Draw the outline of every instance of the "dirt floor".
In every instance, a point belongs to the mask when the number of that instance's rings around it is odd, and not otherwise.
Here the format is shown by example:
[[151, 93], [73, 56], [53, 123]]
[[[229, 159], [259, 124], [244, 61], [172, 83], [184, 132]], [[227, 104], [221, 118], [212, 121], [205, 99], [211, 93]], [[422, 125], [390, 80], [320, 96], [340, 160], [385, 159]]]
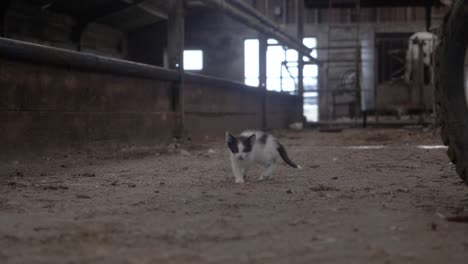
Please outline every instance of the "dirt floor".
[[72, 153], [27, 162], [19, 160], [0, 163], [0, 263], [468, 263], [468, 224], [446, 221], [443, 216], [468, 215], [468, 188], [460, 181], [442, 148], [424, 149], [419, 145], [439, 145], [440, 141], [435, 132], [413, 128], [396, 130], [347, 130], [341, 133], [297, 132], [282, 132], [280, 139], [289, 151], [291, 159], [302, 165], [302, 171], [281, 165], [268, 182], [253, 182], [259, 171], [253, 171], [249, 182], [242, 185], [233, 184], [227, 150], [222, 141], [179, 146], [123, 149], [112, 154]]

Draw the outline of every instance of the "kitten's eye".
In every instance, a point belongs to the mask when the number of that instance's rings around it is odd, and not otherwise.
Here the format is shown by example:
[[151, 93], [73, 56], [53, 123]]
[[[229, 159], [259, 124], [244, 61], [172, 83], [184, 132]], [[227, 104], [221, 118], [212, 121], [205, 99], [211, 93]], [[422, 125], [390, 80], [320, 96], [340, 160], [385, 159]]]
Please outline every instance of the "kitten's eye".
[[252, 151], [252, 145], [250, 144], [244, 144], [244, 146], [243, 153], [247, 153]]
[[235, 154], [239, 152], [237, 145], [235, 142], [228, 142], [228, 144], [227, 144], [232, 153]]

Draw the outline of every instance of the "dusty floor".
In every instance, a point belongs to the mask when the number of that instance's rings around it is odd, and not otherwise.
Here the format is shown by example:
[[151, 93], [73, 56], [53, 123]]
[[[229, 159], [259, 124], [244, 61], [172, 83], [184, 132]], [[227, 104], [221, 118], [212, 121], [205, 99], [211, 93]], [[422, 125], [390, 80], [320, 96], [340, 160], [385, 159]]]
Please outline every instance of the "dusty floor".
[[[287, 148], [292, 159], [303, 166], [303, 171], [281, 166], [270, 181], [233, 185], [226, 150], [222, 142], [192, 146], [181, 153], [162, 153], [165, 149], [126, 149], [111, 155], [93, 155], [85, 159], [83, 154], [69, 154], [61, 157], [43, 158], [37, 162], [12, 161], [0, 163], [0, 263], [468, 263], [468, 224], [444, 221], [439, 215], [468, 214], [468, 187], [462, 184], [445, 155], [445, 149], [421, 149], [416, 146], [441, 144], [435, 133], [412, 129], [396, 130], [349, 130], [342, 133], [328, 134], [314, 132], [284, 133], [280, 140]], [[352, 146], [381, 145], [385, 148], [366, 149]]]

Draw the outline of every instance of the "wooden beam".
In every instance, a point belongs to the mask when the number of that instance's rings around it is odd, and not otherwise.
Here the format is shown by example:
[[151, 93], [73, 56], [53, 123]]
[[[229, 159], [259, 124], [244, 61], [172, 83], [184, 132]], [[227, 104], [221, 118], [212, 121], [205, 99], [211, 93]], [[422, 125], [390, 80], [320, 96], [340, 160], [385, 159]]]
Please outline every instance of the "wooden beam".
[[425, 31], [430, 32], [431, 28], [432, 16], [432, 3], [430, 3], [429, 0], [426, 4], [425, 9], [426, 29], [427, 30]]
[[169, 68], [177, 70], [179, 73], [179, 80], [172, 83], [172, 107], [174, 112], [176, 112], [177, 119], [174, 134], [177, 138], [182, 138], [184, 134], [184, 121], [185, 117], [184, 100], [184, 73], [183, 58], [184, 44], [185, 26], [184, 28], [185, 5], [184, 0], [172, 0], [170, 2], [168, 16], [168, 38], [167, 55]]
[[418, 89], [418, 104], [420, 108], [420, 110], [422, 110], [419, 115], [419, 123], [423, 124], [424, 111], [425, 113], [424, 92], [425, 87], [424, 80], [424, 50], [423, 45], [424, 47], [424, 41], [420, 40], [417, 40], [418, 56], [417, 60], [415, 61], [416, 65], [415, 70], [415, 78], [416, 85], [415, 85]]

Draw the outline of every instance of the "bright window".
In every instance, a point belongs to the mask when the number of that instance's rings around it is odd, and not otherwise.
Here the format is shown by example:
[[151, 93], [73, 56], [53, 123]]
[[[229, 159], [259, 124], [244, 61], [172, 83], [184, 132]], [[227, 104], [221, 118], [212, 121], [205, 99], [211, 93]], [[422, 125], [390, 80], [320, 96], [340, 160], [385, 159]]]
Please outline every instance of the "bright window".
[[[297, 92], [298, 62], [298, 54], [296, 50], [290, 49], [285, 49], [274, 39], [268, 39], [269, 46], [267, 52], [267, 90], [284, 91], [292, 93]], [[244, 73], [246, 85], [255, 86], [259, 86], [259, 43], [258, 39], [247, 39], [244, 43]], [[318, 69], [317, 65], [308, 64], [304, 66], [304, 79], [305, 91], [316, 91], [317, 87]], [[317, 42], [316, 38], [304, 38], [303, 43], [310, 48], [317, 47]], [[317, 57], [317, 51], [315, 50], [310, 55]]]
[[[285, 49], [274, 39], [268, 39], [267, 42], [269, 45], [267, 51], [267, 89], [275, 91], [288, 92], [293, 94], [297, 92], [298, 64], [298, 52], [293, 49]], [[318, 65], [306, 64], [303, 69], [304, 95], [304, 114], [309, 121], [317, 121], [318, 117]], [[245, 84], [251, 86], [259, 86], [259, 39], [247, 39], [244, 43], [244, 68]], [[310, 48], [317, 47], [317, 38], [303, 38], [304, 45]], [[317, 50], [313, 50], [311, 54], [313, 57], [317, 57]], [[303, 59], [307, 63], [308, 59]]]
[[244, 41], [244, 68], [245, 84], [251, 86], [259, 86], [259, 43], [258, 39], [249, 39]]
[[203, 68], [203, 51], [201, 50], [184, 50], [184, 69], [187, 70], [202, 70]]

